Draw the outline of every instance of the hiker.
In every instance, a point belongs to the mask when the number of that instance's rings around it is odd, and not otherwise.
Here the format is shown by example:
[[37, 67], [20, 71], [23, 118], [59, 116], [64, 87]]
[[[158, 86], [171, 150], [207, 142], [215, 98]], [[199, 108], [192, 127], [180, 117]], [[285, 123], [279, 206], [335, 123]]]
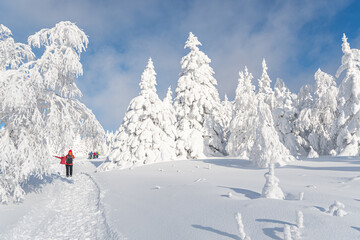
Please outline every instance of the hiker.
[[96, 157], [96, 152], [93, 152], [93, 159], [97, 158]]
[[66, 176], [69, 177], [69, 176], [72, 177], [73, 167], [73, 160], [75, 157], [72, 152], [72, 150], [69, 150], [68, 155], [66, 157], [66, 163], [65, 161], [66, 169]]
[[92, 154], [93, 156], [92, 152], [89, 152], [88, 157], [88, 159], [92, 159]]

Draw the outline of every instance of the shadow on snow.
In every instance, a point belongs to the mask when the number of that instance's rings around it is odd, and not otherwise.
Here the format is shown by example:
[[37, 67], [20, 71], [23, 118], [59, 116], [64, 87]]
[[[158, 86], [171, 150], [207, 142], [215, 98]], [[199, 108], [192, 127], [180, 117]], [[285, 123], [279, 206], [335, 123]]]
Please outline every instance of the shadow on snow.
[[47, 184], [51, 184], [54, 180], [60, 180], [67, 183], [73, 183], [73, 180], [56, 174], [52, 174], [48, 176], [43, 176], [42, 179], [31, 176], [29, 179], [22, 187], [26, 194], [33, 192], [37, 193], [41, 192], [42, 188]]
[[218, 235], [222, 235], [222, 236], [230, 238], [230, 239], [241, 240], [241, 238], [239, 236], [218, 230], [211, 227], [206, 227], [199, 225], [192, 225], [192, 227], [203, 230], [218, 234]]
[[232, 190], [237, 193], [242, 194], [246, 197], [250, 199], [255, 199], [260, 198], [261, 194], [247, 189], [238, 188], [234, 188], [222, 186], [218, 186], [221, 188], [224, 188]]

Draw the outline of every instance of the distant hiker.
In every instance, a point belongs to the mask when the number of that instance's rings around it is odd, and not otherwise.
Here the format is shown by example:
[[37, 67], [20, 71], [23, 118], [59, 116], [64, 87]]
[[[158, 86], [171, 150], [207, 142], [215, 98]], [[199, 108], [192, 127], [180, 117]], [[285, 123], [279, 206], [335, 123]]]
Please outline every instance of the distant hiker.
[[96, 152], [96, 158], [99, 158], [99, 152]]
[[68, 155], [66, 157], [66, 163], [65, 161], [66, 167], [66, 176], [69, 177], [69, 176], [72, 177], [73, 167], [73, 161], [75, 157], [72, 152], [72, 150], [69, 150]]
[[88, 157], [90, 159], [92, 159], [92, 154], [93, 156], [92, 152], [89, 152]]
[[97, 158], [96, 157], [96, 152], [93, 152], [93, 159]]

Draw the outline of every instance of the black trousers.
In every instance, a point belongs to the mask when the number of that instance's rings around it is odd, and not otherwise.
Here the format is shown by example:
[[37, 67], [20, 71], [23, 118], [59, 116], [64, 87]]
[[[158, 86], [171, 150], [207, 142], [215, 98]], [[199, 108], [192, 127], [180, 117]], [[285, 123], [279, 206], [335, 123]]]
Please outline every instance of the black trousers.
[[73, 169], [73, 165], [66, 165], [66, 175], [67, 177], [72, 176]]

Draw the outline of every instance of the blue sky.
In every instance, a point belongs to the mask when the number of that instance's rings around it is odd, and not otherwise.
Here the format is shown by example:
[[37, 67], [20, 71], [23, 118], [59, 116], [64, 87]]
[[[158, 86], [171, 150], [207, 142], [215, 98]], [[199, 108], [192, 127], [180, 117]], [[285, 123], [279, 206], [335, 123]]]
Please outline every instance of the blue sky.
[[247, 66], [256, 79], [260, 77], [262, 57], [267, 60], [269, 77], [275, 82], [276, 78], [281, 78], [293, 92], [297, 92], [302, 85], [314, 83], [314, 72], [319, 68], [328, 73], [334, 75], [341, 61], [341, 40], [343, 32], [347, 34], [351, 47], [360, 49], [360, 1], [350, 0], [333, 1], [329, 0], [273, 0], [156, 0], [39, 0], [0, 0], [0, 22], [12, 30], [15, 40], [25, 43], [28, 37], [43, 28], [50, 28], [60, 21], [68, 20], [76, 23], [89, 37], [90, 43], [86, 52], [81, 55], [84, 68], [84, 76], [75, 81], [84, 95], [81, 100], [93, 111], [105, 130], [115, 130], [119, 127], [130, 100], [138, 94], [140, 77], [150, 56], [153, 60], [157, 74], [158, 91], [160, 98], [164, 97], [169, 86], [175, 91], [180, 68], [180, 59], [189, 52], [183, 48], [190, 31], [194, 33], [202, 43], [201, 50], [211, 57], [221, 99], [226, 92], [231, 100], [234, 96], [234, 90], [237, 84], [238, 72]]

